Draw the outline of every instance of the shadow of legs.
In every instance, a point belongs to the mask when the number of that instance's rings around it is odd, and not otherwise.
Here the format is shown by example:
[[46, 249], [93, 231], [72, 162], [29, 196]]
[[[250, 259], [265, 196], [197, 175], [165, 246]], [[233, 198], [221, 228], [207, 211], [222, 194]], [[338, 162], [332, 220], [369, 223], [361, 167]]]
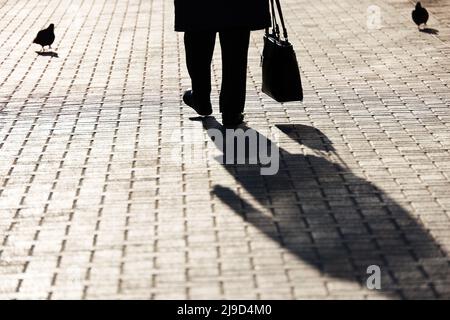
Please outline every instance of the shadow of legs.
[[[395, 298], [425, 299], [434, 298], [449, 298], [450, 272], [447, 256], [426, 229], [402, 207], [381, 190], [371, 183], [355, 175], [345, 167], [322, 158], [289, 153], [280, 148], [282, 161], [279, 173], [272, 176], [260, 176], [258, 166], [223, 166], [235, 179], [244, 192], [257, 201], [272, 214], [264, 216], [244, 199], [227, 187], [218, 185], [214, 187], [212, 193], [253, 226], [281, 245], [286, 250], [329, 276], [359, 283], [364, 289], [368, 277], [367, 268], [371, 265], [377, 265], [381, 268], [382, 278], [382, 293]], [[218, 128], [217, 123], [211, 119], [203, 122], [205, 128], [211, 127]], [[307, 132], [314, 132], [313, 128]]]

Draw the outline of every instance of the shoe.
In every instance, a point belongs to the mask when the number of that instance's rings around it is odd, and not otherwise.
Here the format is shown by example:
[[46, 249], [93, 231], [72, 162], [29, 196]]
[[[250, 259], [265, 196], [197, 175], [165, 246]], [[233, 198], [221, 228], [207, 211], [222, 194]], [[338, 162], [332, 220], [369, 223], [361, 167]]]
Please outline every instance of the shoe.
[[195, 102], [192, 90], [189, 90], [184, 93], [183, 98], [184, 103], [193, 109], [201, 116], [208, 116], [212, 114], [212, 107], [210, 102], [208, 102], [202, 105]]
[[244, 123], [244, 115], [241, 113], [237, 113], [239, 114], [230, 114], [232, 115], [226, 114], [222, 114], [222, 123], [224, 127], [229, 128], [235, 128], [239, 126], [240, 124]]

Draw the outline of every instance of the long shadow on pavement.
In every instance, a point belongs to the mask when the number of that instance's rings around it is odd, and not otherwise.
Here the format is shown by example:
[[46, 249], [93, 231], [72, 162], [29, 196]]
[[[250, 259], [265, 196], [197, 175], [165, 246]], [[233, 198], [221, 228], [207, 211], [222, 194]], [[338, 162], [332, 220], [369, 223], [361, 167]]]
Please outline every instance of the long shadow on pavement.
[[[218, 184], [213, 187], [213, 194], [249, 223], [260, 229], [268, 237], [280, 243], [284, 248], [326, 275], [345, 280], [355, 281], [365, 288], [368, 276], [367, 267], [371, 265], [380, 265], [382, 277], [382, 294], [392, 298], [424, 299], [431, 298], [450, 298], [449, 265], [447, 256], [430, 234], [399, 205], [373, 184], [356, 176], [342, 165], [331, 162], [321, 157], [292, 154], [280, 148], [280, 171], [274, 176], [261, 176], [259, 165], [224, 165], [227, 171], [234, 177], [241, 187], [264, 207], [270, 210], [272, 216], [264, 215], [242, 198], [234, 190]], [[279, 126], [281, 131], [293, 138], [300, 136], [304, 138], [301, 142], [312, 148], [334, 150], [330, 141], [319, 130], [306, 126], [289, 126]], [[212, 116], [203, 120], [204, 129], [224, 129]], [[220, 151], [224, 152], [220, 145], [216, 144]]]

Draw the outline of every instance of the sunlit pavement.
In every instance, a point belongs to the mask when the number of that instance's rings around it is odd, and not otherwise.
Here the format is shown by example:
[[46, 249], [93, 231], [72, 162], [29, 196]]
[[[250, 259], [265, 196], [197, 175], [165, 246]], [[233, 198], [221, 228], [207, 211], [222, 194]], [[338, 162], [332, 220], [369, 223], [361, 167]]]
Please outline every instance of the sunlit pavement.
[[[247, 125], [276, 142], [280, 149], [279, 172], [273, 176], [262, 176], [257, 165], [221, 165], [212, 155], [220, 154], [205, 129], [219, 126], [213, 117], [204, 122], [191, 120], [195, 113], [181, 103], [182, 92], [189, 88], [181, 34], [173, 32], [173, 0], [71, 0], [0, 0], [0, 297], [26, 299], [94, 298], [185, 299], [342, 299], [450, 298], [449, 250], [450, 246], [450, 83], [449, 8], [435, 1], [425, 1], [432, 12], [428, 27], [440, 30], [438, 36], [419, 32], [409, 16], [414, 4], [405, 0], [387, 1], [282, 0], [290, 33], [301, 67], [305, 93], [304, 103], [278, 104], [261, 92], [260, 54], [262, 49], [262, 32], [252, 34], [248, 73]], [[35, 34], [50, 23], [55, 23], [57, 57], [36, 55], [41, 47], [31, 44]], [[213, 64], [213, 100], [217, 121], [221, 66], [219, 49]], [[369, 266], [380, 267], [381, 290], [368, 288], [374, 283]]]

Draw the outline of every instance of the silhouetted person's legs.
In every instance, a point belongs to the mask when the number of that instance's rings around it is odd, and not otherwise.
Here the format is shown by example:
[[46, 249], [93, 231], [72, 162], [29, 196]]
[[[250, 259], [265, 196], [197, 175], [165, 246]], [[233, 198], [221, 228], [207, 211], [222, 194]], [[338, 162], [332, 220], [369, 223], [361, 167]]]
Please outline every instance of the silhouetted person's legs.
[[198, 106], [200, 105], [210, 104], [211, 82], [211, 63], [215, 45], [216, 32], [204, 31], [200, 31], [196, 32], [185, 32], [184, 38], [185, 46], [187, 67], [192, 83], [193, 99], [193, 103]]
[[239, 115], [243, 112], [245, 105], [248, 52], [250, 35], [250, 30], [240, 29], [222, 31], [219, 33], [222, 52], [222, 82], [220, 98], [220, 110], [224, 117], [235, 117]]
[[[219, 32], [222, 54], [222, 82], [220, 98], [220, 109], [224, 125], [228, 125], [232, 126], [240, 124], [243, 120], [242, 113], [245, 107], [246, 89], [247, 65], [250, 34], [250, 30], [242, 29], [231, 29]], [[210, 103], [211, 85], [211, 65], [215, 44], [216, 32], [211, 31], [185, 32], [185, 44], [187, 67], [192, 83], [192, 94], [189, 90], [184, 95], [183, 100], [201, 115], [208, 115], [212, 112]]]

